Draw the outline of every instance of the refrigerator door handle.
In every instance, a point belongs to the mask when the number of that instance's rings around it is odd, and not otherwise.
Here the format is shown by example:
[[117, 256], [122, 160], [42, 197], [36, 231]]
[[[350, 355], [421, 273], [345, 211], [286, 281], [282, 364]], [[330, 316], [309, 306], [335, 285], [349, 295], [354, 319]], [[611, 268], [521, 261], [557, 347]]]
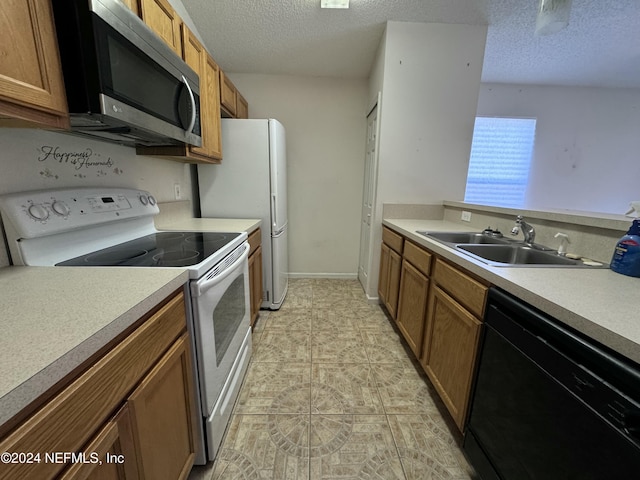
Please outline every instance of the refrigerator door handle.
[[272, 194], [271, 196], [272, 202], [272, 209], [271, 207], [272, 215], [272, 229], [275, 229], [277, 226], [277, 217], [276, 198], [276, 194]]
[[284, 232], [286, 229], [288, 225], [288, 222], [279, 229], [273, 231], [271, 236], [274, 238], [280, 237]]

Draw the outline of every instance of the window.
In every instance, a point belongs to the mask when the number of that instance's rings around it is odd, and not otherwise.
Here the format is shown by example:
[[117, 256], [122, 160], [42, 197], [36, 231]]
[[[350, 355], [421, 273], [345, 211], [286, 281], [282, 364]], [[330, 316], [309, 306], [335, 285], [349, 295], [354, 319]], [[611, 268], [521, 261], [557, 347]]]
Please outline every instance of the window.
[[524, 207], [525, 198], [535, 134], [536, 119], [484, 117], [476, 117], [465, 194], [465, 202], [511, 207]]

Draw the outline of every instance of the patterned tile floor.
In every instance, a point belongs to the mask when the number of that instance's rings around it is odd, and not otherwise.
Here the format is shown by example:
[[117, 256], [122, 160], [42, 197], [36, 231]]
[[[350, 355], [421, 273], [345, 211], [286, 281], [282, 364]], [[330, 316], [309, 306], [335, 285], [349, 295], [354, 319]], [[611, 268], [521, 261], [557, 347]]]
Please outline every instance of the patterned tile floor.
[[351, 479], [462, 480], [474, 477], [459, 448], [460, 437], [419, 366], [381, 308], [368, 302], [358, 281], [316, 279], [296, 279], [291, 281], [287, 298], [280, 311], [262, 312], [255, 328], [253, 357], [217, 460], [204, 467], [195, 466], [189, 480], [255, 479], [290, 480]]

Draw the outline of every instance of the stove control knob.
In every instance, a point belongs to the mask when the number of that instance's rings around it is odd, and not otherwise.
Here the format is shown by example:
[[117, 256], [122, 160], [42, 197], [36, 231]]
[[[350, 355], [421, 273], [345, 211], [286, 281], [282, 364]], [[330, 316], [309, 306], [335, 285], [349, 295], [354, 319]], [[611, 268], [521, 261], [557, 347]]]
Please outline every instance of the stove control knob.
[[151, 195], [149, 195], [148, 200], [149, 200], [149, 204], [153, 206], [156, 205], [156, 199]]
[[33, 204], [27, 209], [28, 213], [33, 219], [42, 221], [47, 219], [49, 217], [49, 213], [42, 205], [38, 204]]
[[139, 198], [140, 201], [142, 205], [146, 206], [149, 202], [149, 201], [148, 197], [144, 195], [140, 195]]
[[61, 216], [65, 217], [70, 214], [70, 210], [69, 208], [64, 202], [60, 201], [54, 201], [51, 207], [54, 213]]

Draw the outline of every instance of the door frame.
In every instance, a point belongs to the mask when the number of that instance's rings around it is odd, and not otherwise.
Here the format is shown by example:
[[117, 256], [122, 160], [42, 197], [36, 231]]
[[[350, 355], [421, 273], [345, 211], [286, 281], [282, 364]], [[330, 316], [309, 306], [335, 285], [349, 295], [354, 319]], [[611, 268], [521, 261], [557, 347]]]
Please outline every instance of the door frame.
[[[361, 229], [365, 219], [363, 218], [364, 212], [363, 206], [366, 199], [364, 197], [367, 191], [366, 186], [367, 180], [371, 187], [369, 190], [369, 200], [371, 204], [370, 222], [376, 218], [377, 187], [379, 157], [381, 114], [381, 108], [382, 92], [378, 91], [377, 94], [370, 104], [366, 116], [368, 125], [370, 115], [376, 110], [376, 114], [377, 120], [375, 126], [375, 148], [373, 157], [369, 161], [371, 162], [367, 176], [367, 149], [365, 146], [365, 167], [363, 177], [363, 197], [361, 203]], [[371, 298], [368, 293], [370, 290], [372, 277], [371, 273], [373, 258], [374, 225], [371, 223], [368, 235], [363, 235], [361, 230], [360, 240], [360, 254], [363, 248], [368, 247], [368, 254], [366, 259], [362, 259], [362, 254], [359, 255], [358, 278], [370, 300], [374, 301], [378, 298]], [[362, 267], [366, 267], [367, 277], [363, 278], [362, 271]]]

